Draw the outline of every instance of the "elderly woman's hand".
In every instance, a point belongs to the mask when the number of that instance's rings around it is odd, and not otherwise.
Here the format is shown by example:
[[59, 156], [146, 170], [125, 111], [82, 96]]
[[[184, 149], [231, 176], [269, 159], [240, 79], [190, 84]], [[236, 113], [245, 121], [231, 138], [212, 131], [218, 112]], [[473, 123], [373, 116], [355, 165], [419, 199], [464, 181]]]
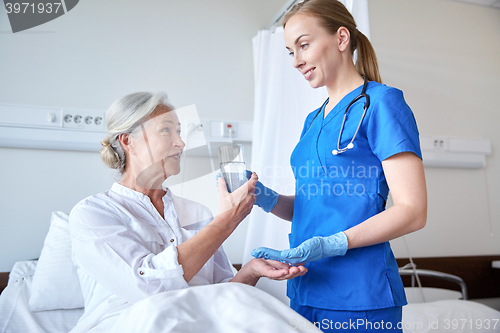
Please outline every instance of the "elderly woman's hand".
[[265, 277], [274, 280], [286, 280], [301, 276], [307, 273], [307, 268], [301, 265], [293, 266], [279, 261], [260, 259], [253, 259], [245, 265], [244, 265], [231, 281], [232, 282], [239, 282], [255, 286], [261, 277]]
[[253, 270], [257, 276], [264, 277], [274, 280], [285, 280], [292, 279], [299, 276], [303, 275], [308, 272], [307, 268], [302, 265], [297, 266], [293, 266], [279, 261], [271, 260], [258, 259], [254, 259], [249, 262], [252, 266]]
[[227, 223], [236, 227], [251, 211], [256, 200], [255, 191], [255, 187], [258, 180], [257, 174], [253, 173], [250, 179], [243, 185], [232, 193], [228, 193], [225, 181], [222, 177], [218, 177], [218, 186], [220, 197], [220, 207], [218, 216]]

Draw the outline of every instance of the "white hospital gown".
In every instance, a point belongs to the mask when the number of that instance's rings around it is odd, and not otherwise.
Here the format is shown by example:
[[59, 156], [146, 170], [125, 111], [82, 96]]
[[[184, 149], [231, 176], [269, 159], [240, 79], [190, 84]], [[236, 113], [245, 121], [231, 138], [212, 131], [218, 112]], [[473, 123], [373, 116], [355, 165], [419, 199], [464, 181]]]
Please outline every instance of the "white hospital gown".
[[193, 236], [213, 219], [210, 210], [201, 204], [175, 196], [169, 189], [163, 198], [165, 219], [163, 219], [146, 195], [115, 183], [110, 190], [87, 198], [78, 203], [71, 212], [69, 217], [74, 263], [77, 267], [85, 302], [85, 312], [72, 333], [107, 331], [121, 312], [136, 302], [150, 296], [161, 292], [185, 288], [191, 286], [228, 282], [233, 276], [230, 264], [221, 246], [189, 283], [184, 280], [182, 266], [178, 263], [176, 247]]

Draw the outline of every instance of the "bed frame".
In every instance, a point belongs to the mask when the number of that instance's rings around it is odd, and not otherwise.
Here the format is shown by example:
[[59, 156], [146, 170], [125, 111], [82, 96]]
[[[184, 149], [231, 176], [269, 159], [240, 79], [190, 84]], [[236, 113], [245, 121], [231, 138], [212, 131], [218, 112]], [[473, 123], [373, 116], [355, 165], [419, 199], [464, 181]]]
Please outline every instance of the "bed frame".
[[463, 300], [468, 300], [468, 290], [466, 285], [464, 281], [459, 277], [455, 275], [429, 270], [419, 269], [413, 268], [413, 266], [409, 267], [399, 268], [399, 273], [401, 277], [406, 276], [410, 276], [411, 278], [412, 287], [414, 286], [418, 286], [418, 280], [423, 277], [433, 278], [440, 279], [450, 282], [455, 283], [460, 287]]

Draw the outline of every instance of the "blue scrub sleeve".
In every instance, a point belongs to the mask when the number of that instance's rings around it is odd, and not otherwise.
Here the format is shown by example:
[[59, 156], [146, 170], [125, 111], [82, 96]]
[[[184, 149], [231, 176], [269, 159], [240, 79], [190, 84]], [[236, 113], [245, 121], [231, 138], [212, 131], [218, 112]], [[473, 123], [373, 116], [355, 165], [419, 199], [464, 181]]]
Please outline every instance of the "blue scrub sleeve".
[[403, 95], [402, 91], [395, 88], [391, 88], [384, 91], [377, 97], [373, 96], [371, 100], [373, 104], [373, 110], [369, 115], [367, 133], [367, 138], [370, 146], [374, 154], [382, 161], [396, 154], [403, 152], [414, 152], [418, 157], [422, 158], [419, 140], [419, 134], [416, 122], [413, 113], [405, 101]]

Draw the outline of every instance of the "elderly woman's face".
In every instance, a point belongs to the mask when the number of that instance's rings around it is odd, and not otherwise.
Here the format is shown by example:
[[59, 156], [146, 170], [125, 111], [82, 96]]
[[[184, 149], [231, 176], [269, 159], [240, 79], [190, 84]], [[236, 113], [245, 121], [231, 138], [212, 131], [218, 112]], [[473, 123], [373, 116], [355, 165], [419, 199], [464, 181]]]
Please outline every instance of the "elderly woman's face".
[[131, 162], [135, 165], [136, 181], [138, 185], [147, 188], [161, 188], [161, 184], [167, 177], [180, 173], [180, 160], [185, 145], [180, 136], [180, 124], [176, 113], [160, 105], [148, 120], [136, 129], [133, 134], [134, 148], [134, 152], [130, 157]]

